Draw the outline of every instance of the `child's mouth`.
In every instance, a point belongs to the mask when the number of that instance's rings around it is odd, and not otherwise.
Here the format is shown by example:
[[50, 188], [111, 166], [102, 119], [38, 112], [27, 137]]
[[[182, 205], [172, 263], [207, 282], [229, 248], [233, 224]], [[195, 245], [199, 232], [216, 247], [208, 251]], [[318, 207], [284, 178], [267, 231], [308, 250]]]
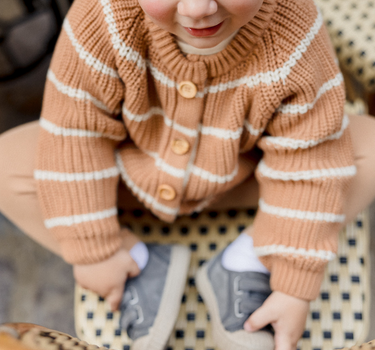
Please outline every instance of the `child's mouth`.
[[199, 37], [211, 36], [217, 33], [218, 31], [221, 27], [223, 23], [223, 22], [220, 23], [212, 27], [203, 28], [199, 29], [195, 28], [185, 27], [184, 28], [188, 33], [194, 36]]

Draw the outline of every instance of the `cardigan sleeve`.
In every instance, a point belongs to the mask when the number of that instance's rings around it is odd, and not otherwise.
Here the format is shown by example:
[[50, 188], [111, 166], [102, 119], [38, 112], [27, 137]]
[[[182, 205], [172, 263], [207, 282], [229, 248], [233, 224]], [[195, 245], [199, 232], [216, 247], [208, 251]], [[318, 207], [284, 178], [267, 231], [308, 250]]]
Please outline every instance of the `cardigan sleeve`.
[[271, 288], [306, 300], [316, 299], [320, 289], [326, 263], [334, 257], [337, 250], [338, 232], [346, 219], [343, 210], [345, 198], [350, 182], [356, 171], [348, 126], [349, 120], [344, 114], [345, 95], [342, 76], [335, 62], [328, 37], [323, 26], [307, 50], [295, 65], [281, 87], [285, 92], [285, 96], [267, 126], [266, 131], [257, 144], [264, 152], [256, 171], [256, 176], [260, 186], [259, 208], [254, 224], [254, 245], [257, 253], [261, 260], [271, 271]]
[[76, 0], [72, 6], [63, 26], [48, 73], [40, 122], [41, 130], [38, 145], [35, 175], [37, 190], [45, 225], [57, 240], [63, 257], [68, 263], [79, 264], [92, 263], [103, 260], [115, 253], [121, 245], [119, 233], [120, 229], [117, 217], [117, 189], [119, 174], [115, 160], [115, 149], [126, 136], [126, 131], [122, 121], [117, 116], [120, 110], [125, 88], [117, 73], [115, 59], [102, 8], [99, 1], [85, 0]]

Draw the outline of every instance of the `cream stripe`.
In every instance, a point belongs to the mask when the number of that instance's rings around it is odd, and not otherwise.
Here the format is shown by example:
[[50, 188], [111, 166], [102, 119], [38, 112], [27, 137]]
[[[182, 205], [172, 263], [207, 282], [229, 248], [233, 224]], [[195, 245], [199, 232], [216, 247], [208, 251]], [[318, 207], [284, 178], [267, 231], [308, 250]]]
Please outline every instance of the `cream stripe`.
[[296, 210], [287, 208], [273, 206], [268, 204], [261, 198], [259, 201], [259, 207], [262, 212], [272, 215], [279, 216], [285, 218], [304, 220], [315, 221], [331, 222], [335, 222], [340, 223], [345, 221], [345, 214], [340, 215], [332, 213], [313, 212], [307, 211]]
[[137, 115], [130, 112], [123, 103], [123, 113], [129, 120], [137, 122], [142, 122], [146, 121], [155, 115], [159, 115], [163, 116], [164, 122], [167, 126], [173, 128], [173, 129], [182, 133], [187, 136], [192, 137], [197, 137], [198, 134], [197, 130], [191, 129], [183, 126], [179, 124], [175, 123], [165, 115], [164, 111], [159, 107], [152, 107], [144, 114]]
[[76, 129], [60, 127], [44, 118], [40, 118], [39, 122], [40, 126], [48, 132], [57, 136], [72, 137], [88, 137], [99, 138], [104, 137], [118, 141], [124, 140], [124, 137], [117, 136], [86, 130], [80, 129]]
[[212, 199], [213, 196], [210, 197], [206, 199], [201, 201], [201, 203], [196, 206], [192, 212], [200, 212], [204, 210], [210, 203], [211, 205]]
[[323, 95], [335, 87], [337, 87], [341, 85], [343, 81], [343, 77], [341, 73], [340, 73], [336, 75], [336, 77], [323, 84], [321, 88], [319, 90], [313, 102], [302, 105], [288, 104], [281, 105], [277, 110], [279, 112], [286, 114], [303, 114], [308, 112], [306, 111], [313, 109], [313, 108], [317, 102], [322, 96]]
[[113, 111], [112, 111], [103, 103], [94, 97], [89, 93], [86, 91], [80, 89], [76, 89], [69, 86], [65, 85], [57, 79], [55, 75], [52, 71], [53, 70], [49, 70], [47, 76], [47, 77], [55, 86], [57, 90], [63, 94], [68, 96], [72, 98], [74, 98], [85, 101], [89, 101], [91, 102], [97, 107], [111, 114], [115, 112]]
[[250, 134], [254, 136], [258, 136], [263, 133], [265, 129], [263, 128], [259, 129], [255, 129], [247, 120], [245, 120], [244, 125]]
[[129, 61], [135, 62], [141, 70], [146, 70], [146, 63], [142, 56], [138, 52], [134, 50], [129, 46], [128, 47], [121, 38], [117, 28], [112, 9], [111, 10], [110, 0], [100, 0], [103, 7], [103, 11], [105, 15], [105, 20], [108, 25], [108, 30], [111, 36], [112, 43], [114, 48], [119, 52], [119, 55]]
[[155, 115], [160, 115], [166, 118], [166, 116], [163, 110], [159, 107], [151, 107], [146, 113], [142, 114], [134, 114], [127, 109], [124, 102], [122, 109], [123, 113], [129, 120], [137, 122], [142, 122], [146, 121]]
[[142, 114], [134, 114], [128, 110], [123, 103], [123, 113], [129, 120], [137, 122], [144, 122], [156, 115], [160, 115], [163, 116], [165, 125], [190, 137], [197, 137], [199, 132], [203, 135], [210, 135], [222, 139], [231, 139], [235, 140], [240, 138], [243, 128], [241, 127], [234, 131], [226, 129], [211, 127], [202, 126], [202, 124], [198, 124], [198, 130], [188, 128], [177, 123], [168, 118], [162, 108], [158, 107], [151, 107], [146, 113]]
[[154, 159], [155, 159], [155, 166], [159, 168], [161, 170], [174, 177], [179, 178], [184, 178], [185, 174], [185, 169], [177, 168], [172, 166], [167, 163], [161, 158], [157, 152], [152, 152], [146, 151], [145, 153]]
[[154, 67], [150, 61], [143, 58], [140, 53], [134, 50], [129, 46], [122, 40], [118, 31], [116, 23], [112, 9], [111, 10], [110, 0], [100, 0], [103, 7], [103, 11], [105, 15], [105, 19], [108, 25], [108, 30], [111, 36], [112, 43], [114, 48], [119, 52], [120, 56], [124, 58], [129, 61], [135, 62], [140, 69], [144, 70], [148, 67], [153, 77], [162, 84], [172, 88], [179, 89], [179, 84], [178, 84], [170, 79], [162, 73], [155, 67]]
[[234, 171], [230, 174], [222, 176], [211, 173], [210, 172], [198, 167], [193, 165], [191, 169], [191, 173], [194, 175], [199, 177], [212, 183], [218, 183], [223, 184], [232, 181], [238, 173], [238, 164], [236, 164]]
[[116, 166], [111, 168], [106, 169], [99, 171], [90, 172], [74, 173], [65, 173], [49, 171], [37, 170], [34, 171], [34, 177], [36, 180], [47, 181], [47, 180], [54, 181], [65, 182], [82, 181], [101, 180], [110, 178], [115, 177], [119, 175], [119, 171]]
[[330, 251], [320, 250], [311, 249], [307, 250], [303, 248], [288, 247], [283, 245], [267, 245], [269, 246], [254, 247], [254, 250], [257, 256], [265, 256], [273, 254], [283, 255], [302, 256], [306, 258], [317, 258], [322, 260], [329, 261], [333, 260], [336, 256], [335, 252]]
[[211, 127], [201, 126], [201, 131], [202, 135], [209, 135], [214, 136], [218, 138], [227, 140], [228, 139], [236, 140], [236, 139], [240, 138], [241, 134], [242, 134], [243, 128], [241, 127], [234, 131], [226, 129]]
[[200, 130], [201, 132], [201, 124], [198, 124], [198, 130], [196, 130], [189, 128], [183, 126], [177, 123], [173, 123], [170, 119], [166, 118], [164, 120], [166, 125], [169, 127], [171, 127], [175, 130], [178, 131], [187, 136], [193, 137], [197, 138]]
[[78, 54], [80, 59], [84, 60], [86, 64], [90, 67], [103, 74], [108, 75], [114, 78], [119, 78], [119, 74], [113, 69], [109, 67], [93, 56], [90, 52], [86, 51], [82, 45], [80, 45], [74, 35], [73, 31], [67, 18], [66, 18], [64, 22], [63, 26], [73, 46]]
[[[164, 85], [170, 88], [174, 88], [178, 90], [180, 85], [170, 79], [161, 72], [154, 66], [152, 64], [149, 60], [146, 60], [147, 67], [148, 67], [153, 77], [163, 85]], [[196, 97], [198, 97], [197, 94]]]
[[180, 132], [185, 135], [191, 137], [197, 137], [200, 125], [199, 123], [198, 125], [198, 131], [194, 129], [188, 128], [179, 124], [175, 122], [174, 122], [166, 116], [164, 114], [164, 123], [169, 127], [175, 130]]
[[309, 180], [322, 178], [345, 177], [350, 177], [356, 175], [356, 166], [352, 166], [336, 168], [318, 169], [303, 171], [287, 172], [273, 169], [267, 166], [262, 159], [259, 164], [257, 169], [262, 176], [273, 179], [277, 180], [288, 181], [293, 180], [291, 181]]
[[122, 176], [122, 178], [130, 189], [142, 199], [144, 200], [154, 208], [159, 211], [169, 215], [173, 215], [174, 216], [178, 214], [180, 208], [171, 208], [164, 205], [160, 203], [153, 197], [149, 194], [145, 192], [134, 183], [126, 171], [119, 153], [116, 153], [116, 162]]
[[[235, 169], [231, 174], [222, 176], [211, 173], [201, 168], [191, 164], [191, 173], [203, 179], [213, 183], [221, 183], [221, 184], [232, 181], [234, 177], [238, 174], [238, 164]], [[155, 152], [148, 152], [147, 150], [146, 154], [155, 159], [155, 165], [161, 170], [174, 177], [179, 178], [183, 178], [186, 174], [185, 169], [177, 168], [172, 166], [167, 163]]]
[[70, 226], [79, 224], [87, 222], [101, 220], [112, 217], [117, 215], [117, 208], [113, 206], [113, 208], [106, 210], [98, 212], [79, 215], [65, 216], [61, 217], [57, 217], [45, 220], [44, 223], [47, 229], [59, 226]]
[[316, 140], [301, 140], [283, 137], [275, 137], [269, 136], [263, 137], [268, 145], [272, 145], [278, 148], [304, 149], [315, 146], [319, 144], [327, 141], [339, 139], [343, 134], [345, 130], [349, 124], [349, 119], [347, 115], [344, 115], [342, 122], [341, 128], [339, 131], [324, 138]]

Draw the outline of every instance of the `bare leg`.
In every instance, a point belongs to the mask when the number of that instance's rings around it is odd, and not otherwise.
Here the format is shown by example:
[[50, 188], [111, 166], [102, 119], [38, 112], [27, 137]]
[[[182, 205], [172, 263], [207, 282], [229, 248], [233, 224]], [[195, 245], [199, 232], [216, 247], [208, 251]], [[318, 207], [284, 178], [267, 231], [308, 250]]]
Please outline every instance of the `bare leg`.
[[40, 206], [37, 199], [35, 183], [33, 174], [39, 126], [37, 122], [32, 122], [10, 130], [1, 135], [0, 140], [0, 191], [1, 195], [0, 202], [0, 211], [19, 228], [40, 244], [60, 256], [60, 251], [57, 243], [51, 234], [45, 227], [43, 223]]
[[366, 208], [375, 198], [375, 117], [367, 116], [350, 116], [350, 123], [349, 127], [351, 132], [355, 158], [355, 164], [357, 168], [357, 173], [352, 182], [345, 205], [344, 211], [346, 215], [346, 223], [347, 223], [353, 220], [359, 212]]
[[[58, 255], [61, 255], [58, 243], [44, 225], [41, 211], [36, 192], [36, 185], [33, 176], [38, 135], [40, 129], [38, 122], [31, 122], [10, 130], [0, 136], [0, 211], [21, 230], [41, 245]], [[125, 249], [129, 250], [140, 240], [134, 235], [125, 229], [120, 232], [124, 237], [124, 245]]]

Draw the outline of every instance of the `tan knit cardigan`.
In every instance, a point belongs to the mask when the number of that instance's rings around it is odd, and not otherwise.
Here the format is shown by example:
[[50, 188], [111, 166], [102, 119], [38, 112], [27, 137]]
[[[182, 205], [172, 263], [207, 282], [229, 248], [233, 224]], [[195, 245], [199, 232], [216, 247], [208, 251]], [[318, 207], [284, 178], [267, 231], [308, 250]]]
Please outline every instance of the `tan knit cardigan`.
[[[343, 205], [349, 182], [355, 173], [347, 119], [343, 111], [344, 97], [343, 79], [336, 64], [322, 18], [312, 0], [265, 0], [257, 16], [241, 29], [226, 49], [214, 56], [182, 55], [173, 37], [146, 18], [136, 0], [76, 0], [65, 21], [48, 74], [42, 114], [40, 121], [41, 130], [35, 177], [46, 226], [59, 241], [65, 260], [74, 264], [93, 263], [110, 257], [121, 245], [116, 205], [118, 181], [120, 177], [138, 198], [160, 219], [171, 222], [179, 215], [202, 209], [220, 194], [241, 182], [256, 170], [261, 197], [254, 225], [254, 240], [256, 252], [271, 271], [271, 288], [302, 298], [311, 299], [317, 297], [325, 263], [334, 256], [337, 246], [337, 233], [344, 220]], [[255, 155], [257, 147], [263, 151], [261, 162]]]

